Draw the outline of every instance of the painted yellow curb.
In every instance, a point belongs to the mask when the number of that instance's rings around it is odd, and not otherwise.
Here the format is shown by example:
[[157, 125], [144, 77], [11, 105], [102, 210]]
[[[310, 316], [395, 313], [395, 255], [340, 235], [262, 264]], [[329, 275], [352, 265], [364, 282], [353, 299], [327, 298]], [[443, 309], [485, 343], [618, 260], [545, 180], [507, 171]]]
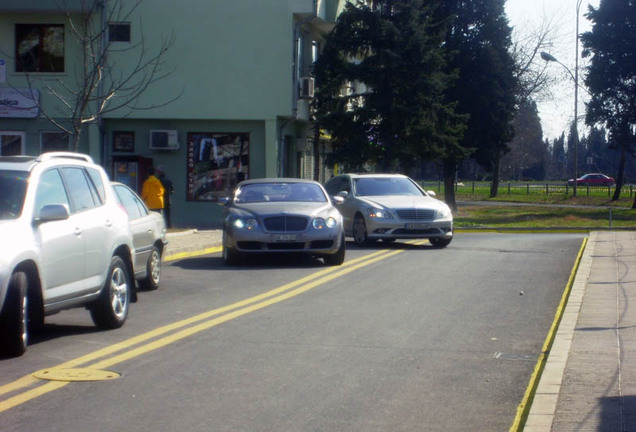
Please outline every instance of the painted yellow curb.
[[545, 367], [546, 361], [553, 343], [569, 297], [588, 239], [584, 238], [578, 254], [555, 315], [552, 325], [544, 342], [541, 353], [535, 367], [524, 396], [517, 409], [517, 413], [513, 423], [508, 432], [520, 432], [523, 430], [538, 384], [542, 373]]

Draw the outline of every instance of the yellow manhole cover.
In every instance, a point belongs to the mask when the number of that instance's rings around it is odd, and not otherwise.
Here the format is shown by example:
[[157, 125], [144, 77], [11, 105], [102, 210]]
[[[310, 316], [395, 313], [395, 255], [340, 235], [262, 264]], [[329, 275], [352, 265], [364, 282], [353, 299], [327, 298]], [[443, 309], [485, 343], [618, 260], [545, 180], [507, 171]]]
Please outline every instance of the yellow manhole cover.
[[38, 371], [33, 374], [34, 377], [39, 379], [55, 381], [66, 381], [70, 382], [79, 381], [77, 382], [86, 381], [99, 381], [115, 379], [120, 377], [120, 374], [110, 371], [91, 369], [86, 368], [58, 369], [55, 368], [51, 369], [47, 369]]

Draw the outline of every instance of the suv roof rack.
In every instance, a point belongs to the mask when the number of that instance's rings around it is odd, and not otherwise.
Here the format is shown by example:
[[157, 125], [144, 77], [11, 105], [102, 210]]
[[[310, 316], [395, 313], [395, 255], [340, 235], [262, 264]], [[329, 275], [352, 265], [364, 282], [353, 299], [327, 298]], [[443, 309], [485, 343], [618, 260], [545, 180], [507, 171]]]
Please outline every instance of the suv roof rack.
[[80, 153], [72, 152], [63, 152], [60, 151], [56, 152], [48, 152], [41, 154], [38, 158], [39, 161], [45, 161], [60, 158], [73, 159], [82, 161], [90, 163], [94, 163], [92, 157], [88, 155]]

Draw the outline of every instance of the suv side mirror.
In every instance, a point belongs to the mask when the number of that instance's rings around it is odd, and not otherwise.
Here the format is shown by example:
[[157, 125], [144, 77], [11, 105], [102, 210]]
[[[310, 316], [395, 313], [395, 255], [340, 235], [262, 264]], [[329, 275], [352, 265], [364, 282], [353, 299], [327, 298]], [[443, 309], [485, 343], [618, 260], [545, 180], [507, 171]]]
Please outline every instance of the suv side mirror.
[[70, 214], [66, 206], [59, 204], [53, 204], [49, 205], [46, 205], [41, 208], [39, 212], [39, 216], [33, 220], [37, 223], [42, 223], [54, 221], [65, 220], [69, 218]]

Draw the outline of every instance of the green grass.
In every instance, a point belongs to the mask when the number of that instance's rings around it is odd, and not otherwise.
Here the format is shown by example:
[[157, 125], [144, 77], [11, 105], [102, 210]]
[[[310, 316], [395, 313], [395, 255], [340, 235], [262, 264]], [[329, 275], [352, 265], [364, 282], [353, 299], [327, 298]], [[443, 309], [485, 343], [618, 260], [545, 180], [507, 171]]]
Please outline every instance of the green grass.
[[628, 208], [583, 208], [532, 206], [522, 206], [490, 205], [486, 206], [474, 205], [462, 205], [454, 215], [455, 228], [551, 228], [589, 228], [593, 229], [622, 228], [636, 228], [636, 211]]
[[[636, 229], [636, 210], [631, 210], [636, 191], [633, 186], [623, 186], [619, 201], [610, 201], [615, 189], [604, 187], [577, 187], [577, 197], [572, 196], [573, 190], [562, 185], [539, 183], [500, 184], [498, 197], [489, 198], [490, 184], [485, 182], [475, 182], [456, 187], [456, 202], [482, 202], [488, 205], [460, 205], [454, 215], [455, 227], [460, 228], [526, 228], [530, 229], [543, 228], [576, 228], [605, 229], [609, 228]], [[441, 200], [444, 196], [443, 187], [429, 183], [424, 185], [425, 189], [434, 191]], [[567, 207], [568, 205], [586, 206], [588, 207]], [[523, 202], [523, 206], [509, 204]], [[606, 208], [594, 208], [601, 205]]]
[[[576, 204], [599, 205], [610, 205], [620, 207], [631, 207], [636, 189], [633, 185], [623, 186], [620, 199], [615, 202], [611, 201], [615, 188], [601, 187], [577, 187], [577, 197], [573, 197], [573, 187], [567, 187], [563, 184], [529, 183], [502, 183], [499, 188], [497, 197], [489, 199], [490, 191], [490, 184], [486, 182], [470, 182], [456, 188], [457, 201], [483, 201], [481, 200], [549, 204]], [[439, 183], [430, 183], [424, 182], [423, 187], [427, 190], [432, 190], [440, 197], [444, 197], [444, 187]]]

